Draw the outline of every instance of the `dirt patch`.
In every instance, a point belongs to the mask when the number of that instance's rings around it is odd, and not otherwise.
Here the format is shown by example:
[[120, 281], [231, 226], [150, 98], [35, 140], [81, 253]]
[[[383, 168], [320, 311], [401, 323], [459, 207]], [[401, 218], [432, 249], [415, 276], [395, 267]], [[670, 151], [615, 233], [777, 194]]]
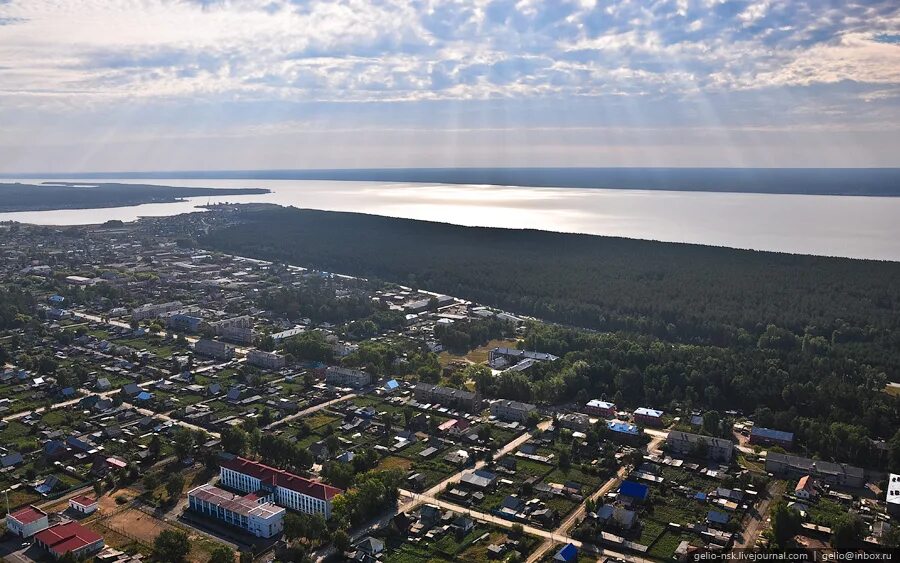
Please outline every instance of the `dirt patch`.
[[439, 361], [442, 366], [448, 366], [452, 361], [461, 360], [477, 364], [487, 362], [490, 350], [499, 347], [504, 347], [515, 348], [517, 344], [517, 340], [500, 339], [489, 342], [483, 346], [476, 348], [464, 355], [453, 354], [447, 351], [439, 353]]
[[395, 456], [390, 456], [383, 459], [378, 466], [378, 470], [384, 470], [399, 469], [405, 471], [409, 470], [413, 463], [411, 460]]

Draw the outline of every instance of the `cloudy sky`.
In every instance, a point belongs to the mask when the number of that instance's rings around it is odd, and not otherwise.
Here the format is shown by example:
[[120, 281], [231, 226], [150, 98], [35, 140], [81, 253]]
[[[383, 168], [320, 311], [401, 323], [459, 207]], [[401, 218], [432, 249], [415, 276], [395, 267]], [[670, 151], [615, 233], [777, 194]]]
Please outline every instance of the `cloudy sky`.
[[900, 4], [895, 0], [864, 1], [584, 0], [0, 0], [0, 171], [68, 171], [451, 166], [900, 166]]

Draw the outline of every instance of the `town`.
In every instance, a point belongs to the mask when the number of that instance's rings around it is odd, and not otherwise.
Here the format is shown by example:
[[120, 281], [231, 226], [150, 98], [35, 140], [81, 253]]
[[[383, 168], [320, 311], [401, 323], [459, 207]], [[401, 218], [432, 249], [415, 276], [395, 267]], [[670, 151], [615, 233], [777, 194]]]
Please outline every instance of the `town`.
[[129, 561], [409, 561], [608, 562], [678, 561], [739, 548], [891, 548], [900, 539], [900, 474], [810, 457], [788, 430], [768, 426], [725, 403], [716, 411], [685, 404], [630, 404], [615, 393], [562, 404], [524, 403], [511, 385], [521, 378], [543, 378], [562, 362], [560, 355], [526, 345], [539, 321], [429, 290], [217, 252], [192, 245], [190, 234], [234, 221], [237, 211], [221, 206], [204, 213], [87, 227], [39, 227], [13, 223], [0, 224], [0, 481], [6, 518], [0, 556], [12, 562], [63, 560]]

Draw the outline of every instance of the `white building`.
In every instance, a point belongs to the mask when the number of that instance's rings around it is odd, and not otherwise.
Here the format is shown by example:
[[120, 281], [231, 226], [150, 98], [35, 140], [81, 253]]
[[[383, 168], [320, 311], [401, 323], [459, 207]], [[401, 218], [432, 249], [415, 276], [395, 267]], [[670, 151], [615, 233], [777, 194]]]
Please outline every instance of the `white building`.
[[243, 458], [237, 457], [222, 463], [220, 469], [220, 481], [222, 485], [246, 493], [255, 493], [263, 500], [273, 502], [279, 506], [310, 514], [322, 514], [326, 519], [330, 517], [332, 508], [332, 499], [344, 491], [320, 482], [294, 475], [285, 471]]
[[371, 375], [366, 372], [358, 370], [340, 367], [328, 367], [326, 370], [326, 383], [338, 386], [344, 386], [361, 387], [367, 385], [371, 382]]
[[7, 515], [7, 530], [13, 534], [25, 538], [31, 537], [38, 532], [48, 528], [49, 524], [47, 514], [41, 510], [31, 505], [19, 509]]
[[133, 309], [131, 315], [134, 320], [139, 321], [151, 318], [155, 318], [167, 313], [182, 309], [183, 305], [179, 300], [161, 304], [147, 304]]
[[491, 404], [490, 409], [492, 415], [501, 420], [508, 421], [515, 421], [523, 423], [527, 420], [530, 414], [537, 411], [535, 405], [504, 399], [495, 401]]
[[283, 531], [283, 521], [286, 513], [285, 509], [270, 502], [249, 497], [241, 497], [209, 484], [205, 484], [188, 491], [188, 503], [189, 509], [201, 514], [212, 517], [239, 528], [257, 537], [269, 538]]
[[98, 501], [95, 499], [86, 495], [80, 495], [69, 500], [69, 505], [70, 509], [80, 514], [87, 515], [94, 513], [98, 508]]
[[273, 352], [268, 352], [260, 350], [251, 350], [247, 355], [247, 362], [252, 365], [266, 369], [276, 370], [285, 367], [286, 362], [284, 356]]

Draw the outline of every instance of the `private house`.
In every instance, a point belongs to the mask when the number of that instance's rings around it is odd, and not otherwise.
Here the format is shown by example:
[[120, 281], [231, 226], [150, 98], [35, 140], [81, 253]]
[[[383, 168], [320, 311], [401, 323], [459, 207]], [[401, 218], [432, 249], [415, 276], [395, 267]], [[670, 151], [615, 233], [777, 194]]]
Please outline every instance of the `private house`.
[[794, 489], [794, 496], [803, 500], [809, 500], [818, 496], [818, 492], [815, 486], [815, 481], [808, 475], [801, 477]]
[[267, 501], [259, 501], [253, 494], [243, 497], [239, 496], [209, 484], [205, 484], [188, 491], [188, 508], [197, 513], [214, 518], [232, 526], [239, 528], [257, 537], [269, 538], [283, 531], [283, 522], [286, 512], [284, 508]]
[[627, 480], [622, 482], [619, 488], [617, 498], [621, 501], [628, 505], [643, 503], [648, 498], [649, 492], [648, 486], [632, 481]]

